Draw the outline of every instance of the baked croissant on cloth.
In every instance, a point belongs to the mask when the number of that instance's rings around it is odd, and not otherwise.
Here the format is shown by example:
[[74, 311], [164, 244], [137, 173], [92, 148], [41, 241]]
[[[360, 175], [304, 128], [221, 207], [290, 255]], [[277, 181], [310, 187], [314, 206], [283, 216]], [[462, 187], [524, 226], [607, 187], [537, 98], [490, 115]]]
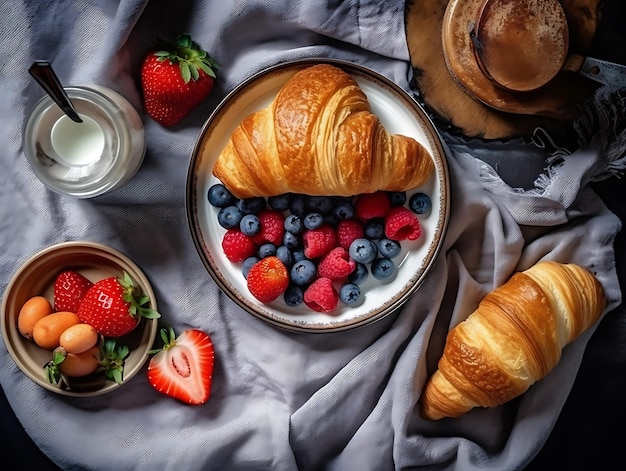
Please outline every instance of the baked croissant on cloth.
[[486, 295], [472, 314], [448, 333], [443, 353], [436, 371], [426, 383], [421, 399], [423, 418], [436, 420], [446, 417], [458, 417], [475, 407], [493, 407], [504, 403], [522, 394], [534, 383], [548, 374], [560, 360], [562, 349], [592, 325], [599, 317], [607, 303], [601, 284], [588, 270], [575, 264], [566, 264], [550, 261], [543, 261], [522, 272], [516, 273], [505, 284]]
[[290, 192], [312, 195], [349, 196], [381, 190], [405, 191], [422, 185], [433, 172], [434, 162], [426, 149], [412, 137], [388, 133], [376, 115], [371, 112], [367, 97], [354, 79], [346, 72], [332, 64], [316, 64], [299, 71], [284, 84], [273, 101], [264, 109], [251, 113], [236, 128], [213, 166], [213, 173], [236, 197], [272, 196]]

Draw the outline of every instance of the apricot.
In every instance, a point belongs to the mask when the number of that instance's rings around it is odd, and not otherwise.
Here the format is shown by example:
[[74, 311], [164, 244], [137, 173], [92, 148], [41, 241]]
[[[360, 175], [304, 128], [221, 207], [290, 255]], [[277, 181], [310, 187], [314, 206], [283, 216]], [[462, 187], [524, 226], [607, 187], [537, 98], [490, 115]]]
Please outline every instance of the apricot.
[[52, 306], [48, 299], [43, 296], [33, 296], [26, 301], [22, 306], [17, 316], [18, 331], [25, 337], [29, 339], [33, 339], [33, 332], [35, 324], [42, 318], [47, 316], [53, 312]]
[[84, 352], [94, 346], [98, 341], [98, 334], [94, 327], [85, 323], [80, 323], [71, 326], [64, 331], [59, 338], [59, 345], [64, 348], [67, 353], [71, 353], [78, 354]]
[[65, 375], [71, 377], [79, 377], [88, 375], [96, 371], [100, 365], [99, 360], [100, 358], [98, 346], [94, 346], [89, 349], [81, 353], [71, 353], [67, 352], [64, 360], [59, 365], [59, 370]]
[[62, 333], [70, 327], [81, 322], [77, 314], [67, 311], [62, 311], [58, 312], [54, 312], [42, 318], [35, 323], [33, 330], [33, 339], [38, 346], [45, 349], [52, 350], [60, 345], [60, 338]]

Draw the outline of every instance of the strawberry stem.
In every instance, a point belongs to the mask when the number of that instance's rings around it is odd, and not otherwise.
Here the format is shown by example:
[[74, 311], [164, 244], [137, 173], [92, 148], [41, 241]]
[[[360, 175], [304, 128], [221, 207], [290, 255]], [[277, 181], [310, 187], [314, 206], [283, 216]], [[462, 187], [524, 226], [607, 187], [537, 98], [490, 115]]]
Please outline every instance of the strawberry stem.
[[66, 355], [66, 351], [62, 347], [58, 347], [53, 351], [51, 360], [44, 365], [44, 367], [48, 381], [52, 384], [58, 385], [63, 383], [69, 387], [69, 382], [66, 376], [61, 372], [59, 367], [61, 363], [65, 360]]
[[115, 339], [107, 339], [101, 343], [100, 352], [100, 361], [101, 369], [104, 371], [106, 379], [114, 381], [118, 384], [123, 383], [123, 373], [125, 361], [130, 352], [128, 346], [124, 345], [118, 345]]
[[200, 69], [209, 76], [215, 78], [219, 64], [187, 34], [181, 34], [174, 45], [170, 44], [166, 45], [166, 49], [160, 50], [154, 53], [158, 57], [158, 61], [162, 62], [168, 60], [173, 64], [178, 64], [184, 83], [188, 83], [190, 80], [197, 81], [200, 77]]
[[148, 352], [148, 354], [154, 354], [158, 353], [163, 350], [167, 350], [173, 347], [176, 343], [176, 335], [174, 329], [170, 326], [167, 328], [162, 328], [160, 331], [160, 335], [164, 345], [160, 348], [153, 349]]
[[[114, 381], [120, 385], [123, 381], [123, 374], [125, 361], [128, 356], [130, 351], [127, 345], [118, 345], [115, 339], [100, 339], [100, 350], [99, 371], [104, 372], [105, 378]], [[52, 353], [52, 358], [44, 366], [47, 379], [52, 384], [59, 385], [71, 391], [70, 382], [65, 374], [61, 373], [60, 366], [66, 358], [67, 353], [63, 347], [57, 347]]]
[[124, 291], [123, 296], [124, 301], [130, 304], [129, 311], [134, 317], [138, 316], [150, 319], [154, 319], [162, 317], [159, 312], [145, 305], [150, 302], [150, 298], [140, 292], [134, 281], [128, 273], [124, 272], [122, 278], [117, 278]]

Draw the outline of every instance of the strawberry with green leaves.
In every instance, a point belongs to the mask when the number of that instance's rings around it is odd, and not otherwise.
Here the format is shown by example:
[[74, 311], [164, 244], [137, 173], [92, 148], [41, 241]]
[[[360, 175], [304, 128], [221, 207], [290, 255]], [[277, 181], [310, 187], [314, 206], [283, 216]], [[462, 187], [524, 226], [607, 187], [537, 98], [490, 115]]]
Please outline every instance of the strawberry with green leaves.
[[214, 349], [212, 341], [208, 334], [198, 329], [188, 329], [182, 332], [177, 338], [172, 327], [168, 329], [161, 329], [161, 336], [164, 343], [163, 347], [149, 352], [154, 355], [150, 360], [148, 367], [148, 378], [152, 387], [159, 392], [188, 404], [195, 405], [205, 404], [210, 397], [214, 359]]
[[139, 323], [142, 317], [150, 319], [160, 318], [160, 314], [149, 306], [150, 298], [142, 293], [128, 273], [124, 272], [123, 277], [119, 278], [114, 276], [103, 279], [95, 283], [84, 296], [78, 308], [77, 314], [82, 322], [92, 325], [100, 335], [107, 337], [119, 337], [132, 331]]
[[183, 34], [178, 39], [176, 44], [166, 44], [163, 49], [149, 53], [143, 61], [141, 69], [141, 83], [145, 110], [152, 119], [164, 126], [171, 126], [182, 120], [186, 115], [209, 95], [213, 88], [218, 64], [213, 58], [187, 35]]

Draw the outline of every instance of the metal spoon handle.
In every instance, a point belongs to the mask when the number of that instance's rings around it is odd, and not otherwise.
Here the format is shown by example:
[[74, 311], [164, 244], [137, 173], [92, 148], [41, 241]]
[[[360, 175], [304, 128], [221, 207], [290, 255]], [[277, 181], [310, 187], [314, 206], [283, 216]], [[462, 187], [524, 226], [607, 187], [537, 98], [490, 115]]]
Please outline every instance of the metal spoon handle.
[[83, 122], [78, 114], [59, 80], [50, 63], [46, 61], [35, 61], [29, 69], [29, 73], [64, 112], [69, 118], [78, 123]]

